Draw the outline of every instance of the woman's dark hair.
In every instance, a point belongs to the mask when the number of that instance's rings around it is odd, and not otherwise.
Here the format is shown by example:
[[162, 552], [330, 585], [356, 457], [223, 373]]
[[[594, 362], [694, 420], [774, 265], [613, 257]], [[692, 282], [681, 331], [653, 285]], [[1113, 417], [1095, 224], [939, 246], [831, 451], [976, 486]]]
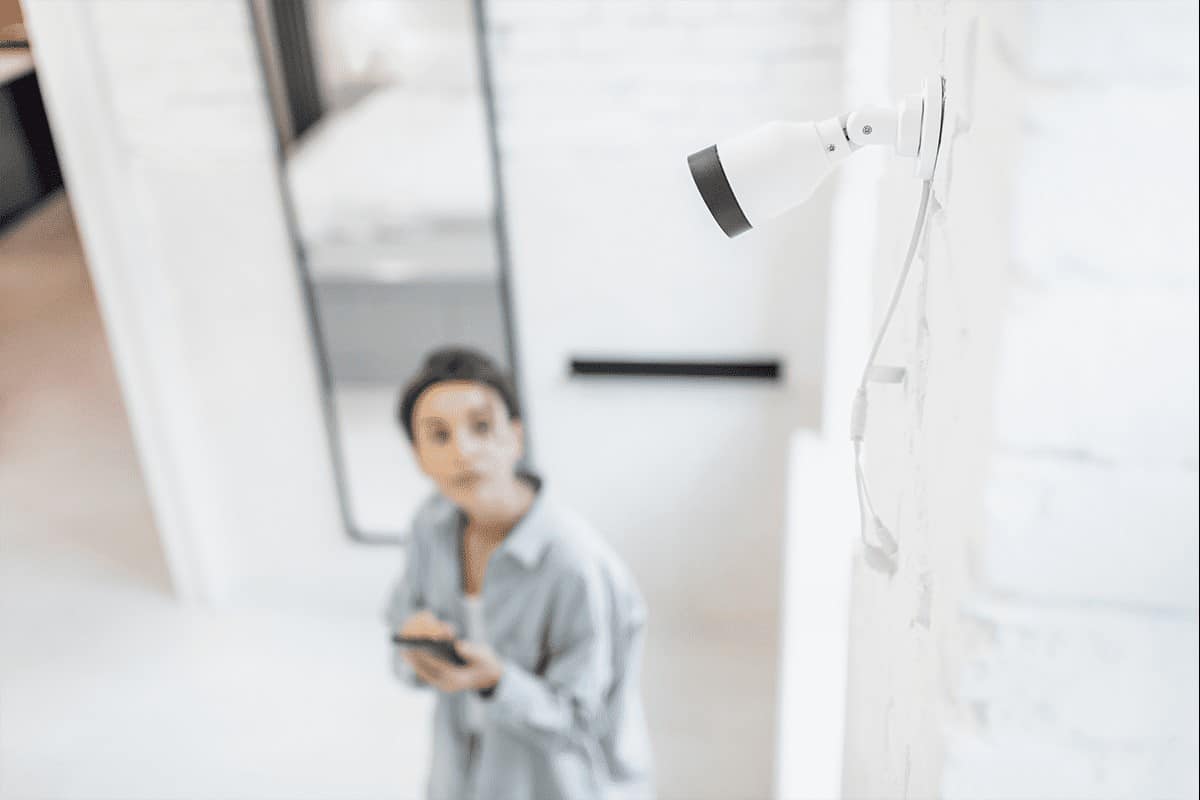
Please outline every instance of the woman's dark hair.
[[421, 368], [403, 390], [397, 411], [397, 417], [410, 441], [414, 440], [412, 416], [418, 399], [425, 390], [438, 383], [456, 381], [464, 381], [486, 385], [498, 392], [507, 407], [510, 419], [520, 419], [521, 415], [514, 385], [509, 375], [492, 360], [481, 352], [467, 348], [457, 347], [448, 347], [438, 349], [429, 354]]

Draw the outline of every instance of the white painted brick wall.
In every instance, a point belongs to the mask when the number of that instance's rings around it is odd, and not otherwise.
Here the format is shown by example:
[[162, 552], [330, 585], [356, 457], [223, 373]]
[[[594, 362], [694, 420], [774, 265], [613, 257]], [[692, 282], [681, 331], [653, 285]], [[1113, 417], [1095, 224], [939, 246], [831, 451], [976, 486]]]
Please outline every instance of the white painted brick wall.
[[960, 743], [986, 751], [950, 759], [947, 794], [968, 797], [986, 785], [1011, 797], [1192, 797], [1196, 795], [1197, 666], [1197, 257], [1196, 8], [1191, 3], [1032, 3], [1027, 40], [1012, 64], [1027, 86], [1022, 162], [1017, 176], [1009, 294], [995, 399], [995, 452], [989, 490], [989, 535], [980, 576], [999, 606], [982, 616], [995, 624], [995, 644], [976, 665], [993, 678], [979, 698], [988, 722]]
[[[893, 65], [897, 87], [931, 66], [946, 73], [951, 104], [928, 241], [886, 355], [913, 369], [904, 392], [882, 392], [873, 408], [871, 473], [902, 541], [901, 568], [891, 580], [861, 569], [856, 572], [845, 788], [853, 797], [1195, 797], [1197, 789], [1197, 261], [1196, 5], [1151, 2], [907, 3], [893, 5]], [[876, 297], [890, 287], [915, 188], [898, 178], [887, 187]]]
[[990, 633], [986, 653], [962, 673], [954, 699], [975, 728], [971, 734], [955, 733], [950, 739], [941, 795], [948, 798], [1195, 798], [1197, 685], [1195, 663], [1197, 644], [1195, 618], [1100, 607], [1063, 608], [1040, 601], [1020, 603], [982, 603], [969, 611]]
[[488, 7], [502, 139], [506, 157], [577, 158], [583, 151], [598, 150], [615, 166], [627, 163], [632, 155], [649, 152], [676, 153], [681, 146], [764, 119], [789, 118], [829, 104], [837, 98], [841, 18], [838, 3], [755, 0], [734, 3], [699, 0], [491, 0]]

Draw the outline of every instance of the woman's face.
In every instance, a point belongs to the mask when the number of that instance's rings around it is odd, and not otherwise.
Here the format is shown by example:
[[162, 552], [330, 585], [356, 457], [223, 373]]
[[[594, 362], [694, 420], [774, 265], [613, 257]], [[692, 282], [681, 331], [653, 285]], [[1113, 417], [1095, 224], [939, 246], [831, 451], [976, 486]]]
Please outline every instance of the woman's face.
[[460, 507], [469, 512], [485, 512], [498, 501], [502, 503], [510, 491], [517, 464], [524, 452], [523, 429], [519, 421], [510, 419], [506, 405], [498, 392], [486, 385], [467, 381], [450, 381], [435, 384], [420, 395], [413, 411], [414, 447], [418, 463], [423, 472], [435, 482], [442, 493]]

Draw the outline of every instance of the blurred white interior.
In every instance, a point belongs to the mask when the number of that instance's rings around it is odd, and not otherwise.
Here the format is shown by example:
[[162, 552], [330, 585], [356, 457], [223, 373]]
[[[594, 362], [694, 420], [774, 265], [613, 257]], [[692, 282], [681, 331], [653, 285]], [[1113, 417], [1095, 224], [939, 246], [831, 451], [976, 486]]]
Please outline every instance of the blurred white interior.
[[[1196, 540], [1195, 5], [1182, 3], [792, 2], [489, 0], [517, 354], [534, 455], [550, 486], [596, 524], [633, 568], [652, 610], [644, 683], [663, 800], [927, 796], [1106, 797], [1195, 796]], [[249, 4], [142, 0], [25, 0], [40, 76], [70, 188], [0, 235], [0, 796], [7, 800], [208, 800], [418, 797], [427, 764], [429, 699], [393, 682], [379, 610], [404, 550], [352, 542], [341, 511], [358, 530], [400, 533], [426, 489], [393, 416], [398, 389], [432, 344], [465, 340], [505, 360], [488, 152], [468, 0], [311, 0], [326, 117], [289, 147], [284, 176], [298, 231], [289, 227]], [[895, 578], [870, 572], [856, 559], [846, 412], [873, 312], [887, 296], [918, 188], [905, 164], [860, 154], [802, 208], [732, 243], [721, 236], [694, 191], [684, 155], [769, 118], [815, 119], [911, 90], [929, 70], [943, 70], [952, 86], [930, 230], [885, 356], [911, 368], [908, 385], [884, 388], [873, 411], [872, 460], [883, 512], [902, 531], [905, 559]], [[785, 377], [775, 385], [577, 380], [565, 368], [574, 356], [779, 358]], [[319, 307], [331, 372], [318, 371], [304, 298], [308, 279]], [[1185, 142], [1145, 143], [1146, 118]], [[331, 400], [339, 438], [327, 439], [324, 400]]]

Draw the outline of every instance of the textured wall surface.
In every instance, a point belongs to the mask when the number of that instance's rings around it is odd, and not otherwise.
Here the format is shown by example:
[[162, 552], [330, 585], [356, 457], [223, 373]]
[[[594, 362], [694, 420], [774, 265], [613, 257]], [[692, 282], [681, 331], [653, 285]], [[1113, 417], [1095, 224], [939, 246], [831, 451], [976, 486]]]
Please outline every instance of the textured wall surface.
[[[1003, 333], [993, 400], [995, 436], [989, 473], [986, 544], [977, 555], [978, 579], [987, 591], [970, 610], [989, 633], [989, 647], [964, 675], [960, 699], [971, 708], [972, 734], [954, 743], [945, 783], [947, 796], [971, 796], [981, 788], [1010, 797], [1196, 797], [1197, 777], [1197, 25], [1194, 3], [1032, 3], [1023, 48], [1005, 51], [1026, 99], [1014, 196]], [[1151, 129], [1167, 135], [1157, 147], [1148, 139]]]
[[[902, 92], [925, 70], [942, 70], [948, 81], [947, 127], [926, 240], [883, 359], [910, 368], [907, 385], [874, 389], [869, 463], [883, 515], [894, 523], [901, 543], [901, 567], [891, 579], [859, 566], [855, 577], [845, 788], [852, 797], [1183, 797], [1196, 793], [1197, 588], [1196, 11], [1184, 3], [948, 3], [893, 5], [893, 87]], [[897, 173], [886, 186], [876, 277], [876, 306], [890, 289], [915, 203], [917, 184]], [[1170, 147], [1155, 143], [1153, 130], [1177, 132]]]

